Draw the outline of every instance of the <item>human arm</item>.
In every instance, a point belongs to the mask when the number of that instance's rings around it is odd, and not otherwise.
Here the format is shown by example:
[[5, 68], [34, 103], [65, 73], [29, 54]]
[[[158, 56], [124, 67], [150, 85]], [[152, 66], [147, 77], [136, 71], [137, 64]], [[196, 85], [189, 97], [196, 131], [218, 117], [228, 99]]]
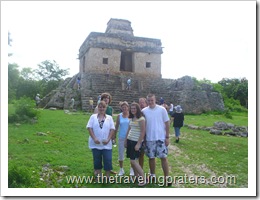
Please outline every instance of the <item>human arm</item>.
[[144, 141], [145, 133], [145, 120], [141, 120], [140, 122], [139, 120], [140, 132], [141, 130], [140, 135], [138, 141], [135, 147], [135, 149], [137, 152], [140, 148], [142, 144], [143, 139]]
[[114, 131], [114, 129], [110, 129], [109, 133], [108, 138], [103, 140], [102, 143], [105, 145], [109, 143], [109, 142], [112, 138], [114, 134], [115, 129]]
[[98, 113], [98, 106], [96, 106], [94, 110], [94, 114]]
[[169, 133], [170, 125], [169, 121], [166, 121], [165, 124], [166, 132], [165, 141], [165, 145], [168, 146], [169, 144]]
[[89, 134], [95, 143], [96, 144], [100, 144], [100, 142], [96, 137], [93, 131], [93, 128], [88, 127]]
[[114, 134], [115, 133], [113, 137], [113, 139], [116, 139], [116, 137], [120, 123], [120, 115], [118, 115], [117, 118], [116, 123], [115, 130]]
[[127, 148], [127, 138], [131, 128], [129, 127], [131, 126], [129, 126], [127, 131], [124, 143], [124, 147]]

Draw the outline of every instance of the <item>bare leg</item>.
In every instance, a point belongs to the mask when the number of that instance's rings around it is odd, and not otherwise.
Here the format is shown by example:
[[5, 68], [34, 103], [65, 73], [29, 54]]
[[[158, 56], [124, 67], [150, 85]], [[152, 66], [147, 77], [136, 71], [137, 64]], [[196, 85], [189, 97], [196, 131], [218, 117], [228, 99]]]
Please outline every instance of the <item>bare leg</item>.
[[166, 158], [161, 158], [161, 162], [162, 168], [164, 173], [165, 183], [166, 186], [170, 186], [172, 185], [172, 181], [170, 180], [169, 179], [169, 172], [168, 159]]
[[155, 164], [156, 166], [155, 158], [149, 158], [149, 165], [151, 174], [155, 174]]
[[119, 164], [120, 168], [123, 168], [123, 161], [119, 161]]
[[133, 167], [135, 174], [137, 177], [140, 176], [143, 178], [141, 179], [138, 178], [138, 180], [140, 180], [139, 184], [137, 185], [141, 186], [145, 185], [146, 180], [145, 179], [143, 170], [139, 164], [136, 160], [130, 160], [131, 164], [132, 168]]
[[166, 158], [161, 158], [161, 164], [164, 174], [165, 178], [167, 176], [169, 176], [169, 170], [168, 163], [168, 159]]
[[139, 159], [139, 164], [143, 170], [144, 158], [144, 151], [141, 151]]

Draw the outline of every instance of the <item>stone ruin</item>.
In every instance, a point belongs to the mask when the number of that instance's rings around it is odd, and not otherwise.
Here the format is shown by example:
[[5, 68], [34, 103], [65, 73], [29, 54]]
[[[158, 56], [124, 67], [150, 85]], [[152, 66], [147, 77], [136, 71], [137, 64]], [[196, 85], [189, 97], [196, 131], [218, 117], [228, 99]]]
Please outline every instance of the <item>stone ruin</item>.
[[[132, 78], [133, 85], [131, 90], [126, 90], [124, 89], [126, 79], [115, 75], [111, 76], [107, 82], [104, 74], [78, 74], [71, 78], [68, 78], [55, 90], [42, 99], [41, 106], [46, 108], [53, 107], [60, 109], [69, 109], [69, 103], [72, 96], [75, 100], [75, 109], [86, 111], [88, 111], [89, 105], [89, 98], [92, 97], [96, 105], [98, 96], [103, 92], [109, 92], [113, 97], [111, 105], [115, 111], [119, 111], [119, 101], [126, 101], [130, 103], [134, 101], [137, 103], [140, 97], [146, 97], [148, 93], [154, 93], [158, 100], [162, 96], [167, 104], [171, 102], [175, 105], [181, 105], [183, 109], [183, 112], [193, 114], [199, 114], [210, 111], [224, 111], [224, 103], [221, 94], [213, 90], [212, 86], [207, 84], [197, 84], [192, 77], [186, 76], [175, 80], [173, 79], [138, 79]], [[82, 76], [81, 81], [82, 86], [79, 91], [77, 88], [76, 81], [78, 76]]]
[[248, 127], [244, 126], [237, 126], [231, 123], [221, 122], [223, 121], [218, 121], [217, 123], [216, 121], [212, 127], [202, 127], [191, 125], [184, 125], [190, 129], [196, 130], [200, 130], [209, 131], [210, 134], [217, 135], [235, 136], [240, 137], [248, 137]]
[[[115, 111], [119, 111], [119, 101], [138, 102], [139, 97], [146, 97], [148, 93], [154, 93], [158, 100], [162, 96], [167, 104], [171, 102], [175, 105], [181, 105], [185, 113], [199, 114], [204, 112], [213, 111], [224, 111], [224, 106], [223, 99], [220, 93], [214, 91], [211, 85], [205, 84], [198, 84], [193, 77], [187, 76], [177, 79], [165, 79], [161, 78], [161, 56], [162, 52], [161, 41], [158, 39], [139, 37], [134, 36], [131, 24], [128, 20], [116, 19], [110, 19], [105, 33], [91, 32], [79, 49], [79, 73], [70, 78], [68, 78], [55, 90], [43, 98], [40, 106], [46, 108], [53, 107], [59, 109], [69, 109], [69, 104], [72, 97], [75, 99], [75, 109], [79, 109], [85, 111], [89, 111], [89, 100], [92, 96], [95, 105], [99, 94], [105, 92], [109, 92], [112, 96], [112, 106]], [[131, 90], [126, 90], [126, 79], [132, 78], [132, 83]], [[76, 80], [79, 76], [81, 87], [78, 91]]]

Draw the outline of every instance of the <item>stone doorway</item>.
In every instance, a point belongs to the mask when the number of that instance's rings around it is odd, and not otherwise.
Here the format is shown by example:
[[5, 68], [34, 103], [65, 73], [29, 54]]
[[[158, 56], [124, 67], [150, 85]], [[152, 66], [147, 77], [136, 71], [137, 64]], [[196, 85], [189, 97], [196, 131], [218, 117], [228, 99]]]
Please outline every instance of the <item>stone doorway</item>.
[[121, 58], [120, 67], [120, 71], [122, 71], [133, 72], [132, 61], [132, 53], [130, 52], [121, 52]]

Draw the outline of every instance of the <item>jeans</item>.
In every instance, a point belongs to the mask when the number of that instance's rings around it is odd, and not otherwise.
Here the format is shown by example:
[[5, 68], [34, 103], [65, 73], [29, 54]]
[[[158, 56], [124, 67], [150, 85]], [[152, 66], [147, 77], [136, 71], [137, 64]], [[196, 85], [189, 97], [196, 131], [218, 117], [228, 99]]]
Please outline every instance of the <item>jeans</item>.
[[109, 171], [112, 170], [112, 149], [101, 149], [103, 150], [96, 149], [92, 149], [93, 158], [94, 162], [94, 169], [98, 170], [102, 169], [102, 161], [103, 159], [104, 169], [105, 171]]
[[175, 132], [175, 136], [178, 137], [180, 136], [180, 128], [182, 127], [174, 127]]

